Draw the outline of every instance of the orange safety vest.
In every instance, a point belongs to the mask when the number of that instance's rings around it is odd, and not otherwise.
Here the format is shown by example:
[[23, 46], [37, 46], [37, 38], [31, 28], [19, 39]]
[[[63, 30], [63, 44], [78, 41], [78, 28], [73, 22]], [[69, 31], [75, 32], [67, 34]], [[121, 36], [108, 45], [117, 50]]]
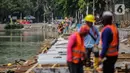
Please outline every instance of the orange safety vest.
[[72, 51], [72, 62], [75, 63], [79, 63], [79, 62], [84, 60], [85, 58], [85, 53], [86, 51], [84, 46], [84, 42], [82, 38], [80, 36], [78, 32], [74, 33], [76, 34], [76, 42], [75, 46]]
[[[111, 25], [107, 25], [102, 29], [101, 34], [102, 36], [102, 32], [107, 28], [110, 28], [112, 30], [113, 38], [112, 42], [110, 44], [106, 54], [108, 56], [117, 56], [118, 54], [118, 50], [117, 49], [119, 40], [118, 42], [118, 31], [115, 25], [113, 24]], [[101, 45], [102, 43], [102, 38], [101, 40]]]

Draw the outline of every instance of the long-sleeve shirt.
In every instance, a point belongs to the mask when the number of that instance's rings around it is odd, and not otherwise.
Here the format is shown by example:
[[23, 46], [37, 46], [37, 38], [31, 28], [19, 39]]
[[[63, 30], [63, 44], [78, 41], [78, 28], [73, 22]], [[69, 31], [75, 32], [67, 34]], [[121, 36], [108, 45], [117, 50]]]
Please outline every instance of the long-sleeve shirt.
[[[100, 40], [100, 35], [98, 29], [94, 26], [93, 25], [90, 29], [89, 33], [91, 33], [87, 35], [84, 39], [84, 43], [86, 48], [93, 48], [95, 43], [96, 44], [98, 45]], [[96, 39], [96, 41], [89, 35], [92, 34]]]
[[[100, 56], [102, 58], [104, 58], [106, 55], [107, 49], [108, 51], [109, 46], [113, 39], [113, 34], [111, 29], [110, 28], [106, 28], [102, 33], [101, 39], [102, 37], [102, 44], [103, 42], [102, 46], [102, 50]], [[119, 33], [118, 35], [117, 39], [118, 37], [118, 43], [119, 41]], [[118, 44], [117, 51], [119, 48], [119, 42]]]
[[78, 23], [76, 27], [77, 31], [79, 31], [81, 26], [83, 25], [79, 23], [79, 25]]
[[76, 34], [72, 34], [69, 38], [69, 39], [67, 47], [67, 61], [70, 62], [72, 61], [72, 50], [75, 44], [76, 40]]

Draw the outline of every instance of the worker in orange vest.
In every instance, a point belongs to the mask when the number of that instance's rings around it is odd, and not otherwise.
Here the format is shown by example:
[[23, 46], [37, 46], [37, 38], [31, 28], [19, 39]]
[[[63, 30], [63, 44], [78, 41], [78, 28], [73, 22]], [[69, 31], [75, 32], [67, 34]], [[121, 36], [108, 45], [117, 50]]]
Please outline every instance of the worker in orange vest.
[[82, 25], [79, 31], [80, 32], [76, 32], [71, 35], [70, 35], [67, 49], [67, 62], [70, 73], [83, 73], [83, 63], [86, 57], [86, 50], [84, 46], [84, 40], [83, 40], [86, 35], [87, 35], [89, 31], [89, 27], [85, 25]]
[[112, 23], [113, 18], [113, 14], [109, 11], [105, 11], [102, 16], [102, 22], [104, 26], [101, 32], [101, 40], [102, 50], [100, 56], [100, 60], [99, 58], [100, 63], [104, 58], [103, 65], [103, 73], [114, 73], [114, 66], [117, 60], [118, 56], [119, 42], [119, 36], [117, 27]]

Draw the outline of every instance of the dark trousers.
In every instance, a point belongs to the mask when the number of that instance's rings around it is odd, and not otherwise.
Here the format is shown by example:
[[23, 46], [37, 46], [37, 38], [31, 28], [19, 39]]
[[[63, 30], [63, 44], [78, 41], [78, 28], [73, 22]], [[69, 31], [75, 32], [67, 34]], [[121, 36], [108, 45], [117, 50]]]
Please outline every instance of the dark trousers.
[[97, 57], [98, 59], [99, 55], [99, 50], [98, 52], [94, 52], [93, 49], [94, 48], [86, 48], [87, 52], [87, 66], [90, 67], [91, 65], [91, 60], [90, 62], [91, 56], [92, 51], [93, 52], [95, 57]]
[[81, 63], [81, 62], [76, 64], [71, 62], [67, 62], [70, 73], [84, 73], [83, 70], [83, 63]]
[[104, 60], [103, 65], [103, 73], [114, 73], [114, 70], [115, 64], [117, 60], [118, 56], [114, 56], [112, 57], [106, 57], [106, 60]]

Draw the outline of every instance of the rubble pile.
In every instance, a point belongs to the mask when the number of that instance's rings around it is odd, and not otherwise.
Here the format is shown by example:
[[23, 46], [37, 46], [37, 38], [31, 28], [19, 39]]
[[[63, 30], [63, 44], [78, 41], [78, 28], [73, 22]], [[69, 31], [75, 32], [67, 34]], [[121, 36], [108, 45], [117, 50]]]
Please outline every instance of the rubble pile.
[[130, 35], [129, 37], [121, 40], [120, 42], [126, 45], [130, 46]]
[[129, 30], [130, 26], [127, 27]]
[[128, 35], [128, 44], [130, 44], [130, 35]]
[[120, 26], [122, 28], [128, 28], [126, 27], [130, 26], [130, 23], [129, 25], [126, 21], [125, 23], [121, 23]]

